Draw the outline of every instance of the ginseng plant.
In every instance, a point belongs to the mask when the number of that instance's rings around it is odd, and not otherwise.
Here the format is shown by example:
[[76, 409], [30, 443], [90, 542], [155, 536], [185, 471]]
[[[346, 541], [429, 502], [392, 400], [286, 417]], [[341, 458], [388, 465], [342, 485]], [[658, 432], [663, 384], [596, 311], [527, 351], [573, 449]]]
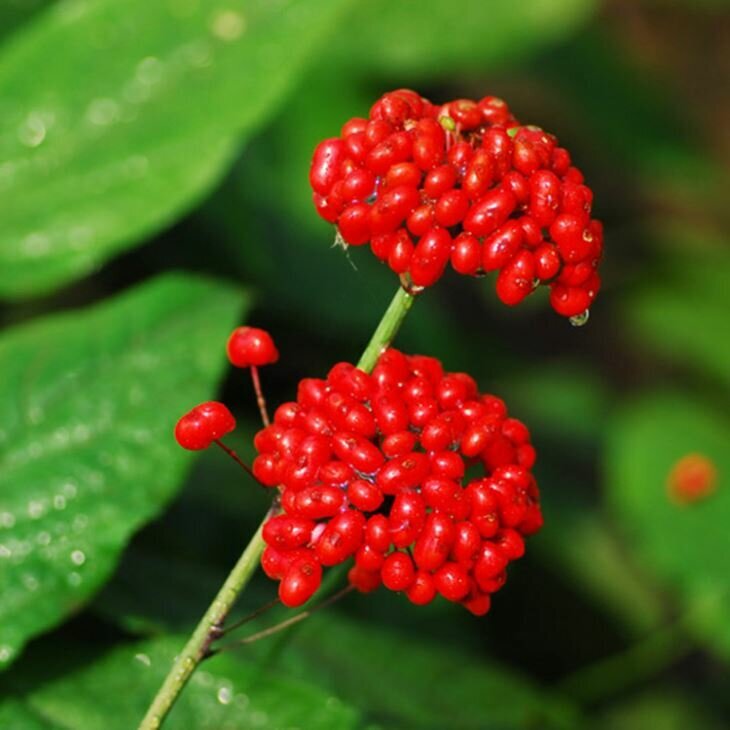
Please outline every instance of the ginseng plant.
[[[447, 373], [433, 355], [405, 355], [390, 346], [415, 299], [439, 280], [449, 263], [460, 274], [479, 277], [496, 271], [496, 294], [504, 304], [514, 307], [541, 285], [548, 285], [550, 306], [576, 326], [584, 323], [601, 283], [597, 270], [603, 247], [602, 225], [591, 217], [592, 193], [564, 147], [540, 127], [520, 125], [503, 100], [488, 95], [478, 102], [462, 99], [438, 106], [407, 89], [384, 94], [372, 107], [368, 117], [347, 120], [339, 137], [324, 140], [316, 147], [309, 176], [318, 215], [336, 226], [337, 241], [343, 246], [366, 246], [398, 276], [399, 288], [357, 364], [336, 363], [323, 379], [307, 377], [298, 383], [296, 400], [279, 406], [270, 422], [257, 370], [276, 361], [280, 355], [269, 333], [249, 326], [235, 329], [226, 348], [232, 365], [250, 370], [264, 426], [253, 439], [257, 457], [249, 467], [221, 439], [235, 428], [235, 420], [225, 404], [207, 401], [180, 418], [174, 434], [181, 447], [198, 451], [216, 443], [256, 481], [273, 492], [270, 509], [185, 646], [181, 650], [139, 728], [159, 728], [198, 664], [217, 651], [221, 637], [241, 624], [226, 625], [227, 617], [258, 565], [278, 584], [278, 601], [291, 609], [307, 603], [320, 588], [324, 569], [348, 562], [347, 586], [314, 608], [318, 608], [352, 589], [366, 594], [384, 586], [420, 606], [440, 597], [481, 616], [489, 611], [493, 594], [505, 584], [507, 565], [524, 554], [525, 539], [543, 526], [538, 487], [531, 472], [536, 456], [526, 425], [510, 416], [501, 398], [480, 392], [474, 379], [466, 373]], [[255, 641], [309, 615], [311, 608], [238, 643]]]

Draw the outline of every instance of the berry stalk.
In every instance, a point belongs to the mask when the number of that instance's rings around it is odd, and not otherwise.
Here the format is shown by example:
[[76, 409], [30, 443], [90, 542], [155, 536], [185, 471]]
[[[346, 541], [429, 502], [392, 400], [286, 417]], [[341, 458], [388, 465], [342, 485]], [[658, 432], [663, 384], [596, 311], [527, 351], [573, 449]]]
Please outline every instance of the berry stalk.
[[[255, 572], [265, 545], [262, 535], [263, 526], [278, 510], [278, 500], [275, 500], [216, 596], [198, 624], [187, 643], [175, 660], [168, 674], [139, 726], [138, 730], [159, 730], [174, 704], [200, 662], [208, 656], [211, 645], [222, 633], [225, 621], [233, 607]], [[371, 372], [379, 356], [393, 341], [413, 303], [414, 296], [399, 288], [371, 338], [358, 363], [358, 367], [366, 372]]]

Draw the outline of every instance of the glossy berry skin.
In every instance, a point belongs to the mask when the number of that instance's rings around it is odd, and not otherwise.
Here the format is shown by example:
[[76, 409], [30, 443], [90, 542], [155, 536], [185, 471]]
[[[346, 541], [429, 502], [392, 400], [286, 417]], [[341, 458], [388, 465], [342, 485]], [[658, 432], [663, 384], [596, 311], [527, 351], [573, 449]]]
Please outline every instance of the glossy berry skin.
[[254, 366], [259, 367], [277, 362], [279, 358], [279, 353], [269, 333], [262, 329], [245, 326], [234, 329], [227, 342], [227, 355], [232, 365], [242, 368]]
[[180, 446], [189, 450], [202, 450], [208, 448], [213, 441], [218, 440], [235, 429], [235, 419], [227, 407], [220, 402], [210, 401], [198, 405], [180, 419], [175, 428], [175, 439]]
[[[336, 225], [344, 243], [355, 246], [369, 245], [373, 253], [397, 274], [419, 288], [436, 284], [449, 264], [459, 274], [476, 276], [496, 271], [496, 295], [506, 306], [516, 306], [541, 284], [551, 287], [550, 303], [558, 313], [569, 318], [582, 314], [591, 305], [601, 287], [597, 269], [604, 249], [601, 223], [591, 217], [592, 195], [566, 149], [558, 145], [557, 138], [537, 127], [520, 125], [503, 100], [489, 95], [478, 101], [460, 99], [438, 106], [406, 88], [384, 94], [371, 108], [368, 119], [352, 119], [343, 126], [340, 137], [323, 140], [315, 149], [309, 174], [316, 209], [324, 219]], [[589, 274], [574, 274], [577, 266]]]
[[[490, 596], [504, 584], [507, 566], [524, 555], [526, 537], [540, 529], [542, 522], [537, 484], [530, 471], [536, 458], [527, 427], [509, 414], [501, 398], [479, 393], [476, 382], [465, 373], [447, 373], [436, 358], [405, 355], [391, 348], [382, 354], [370, 375], [347, 363], [337, 363], [323, 379], [306, 378], [300, 382], [296, 401], [278, 407], [272, 424], [256, 434], [254, 472], [263, 484], [281, 489], [282, 513], [268, 520], [262, 532], [267, 546], [261, 561], [266, 574], [280, 582], [280, 597], [285, 606], [301, 605], [318, 587], [322, 569], [353, 560], [348, 580], [359, 590], [367, 593], [380, 587], [403, 593], [415, 605], [425, 605], [439, 596], [462, 605], [476, 615], [484, 615], [491, 604]], [[425, 134], [422, 149], [424, 166], [438, 139]], [[444, 185], [442, 171], [429, 177], [431, 186]], [[467, 468], [479, 464], [481, 475]]]

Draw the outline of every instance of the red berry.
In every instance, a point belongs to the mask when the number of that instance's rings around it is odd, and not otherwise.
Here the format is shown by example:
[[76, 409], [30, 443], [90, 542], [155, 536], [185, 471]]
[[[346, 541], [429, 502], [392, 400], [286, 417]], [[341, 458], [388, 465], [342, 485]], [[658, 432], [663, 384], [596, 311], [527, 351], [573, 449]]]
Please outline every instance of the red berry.
[[227, 407], [222, 403], [211, 401], [198, 405], [180, 419], [175, 428], [175, 437], [178, 444], [187, 450], [200, 450], [205, 449], [214, 441], [221, 438], [234, 429], [236, 424], [233, 416]]
[[415, 579], [415, 571], [412, 560], [406, 553], [397, 551], [390, 554], [386, 559], [381, 570], [381, 577], [384, 586], [390, 590], [398, 592], [406, 590], [411, 586]]
[[229, 360], [234, 366], [243, 368], [251, 366], [262, 366], [275, 363], [279, 358], [279, 353], [269, 333], [262, 329], [244, 326], [235, 329], [229, 337], [227, 345], [227, 352]]
[[289, 568], [279, 586], [279, 598], [286, 607], [297, 607], [306, 602], [316, 591], [320, 587], [322, 572], [320, 565], [312, 558], [302, 558], [295, 561]]

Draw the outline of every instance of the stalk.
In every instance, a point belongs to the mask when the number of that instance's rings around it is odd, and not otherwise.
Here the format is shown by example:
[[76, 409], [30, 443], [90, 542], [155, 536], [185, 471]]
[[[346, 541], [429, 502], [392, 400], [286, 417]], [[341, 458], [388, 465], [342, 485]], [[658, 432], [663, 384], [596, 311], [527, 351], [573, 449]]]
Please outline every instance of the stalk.
[[[153, 700], [138, 730], [157, 730], [161, 728], [172, 707], [199, 664], [208, 655], [211, 645], [222, 633], [225, 621], [233, 607], [254, 574], [265, 546], [262, 535], [263, 525], [278, 509], [276, 501], [267, 513], [214, 599], [204, 614], [184, 648], [176, 658], [168, 674]], [[366, 372], [371, 372], [381, 354], [393, 341], [413, 303], [414, 296], [403, 289], [399, 288], [371, 338], [358, 363], [358, 367]]]

